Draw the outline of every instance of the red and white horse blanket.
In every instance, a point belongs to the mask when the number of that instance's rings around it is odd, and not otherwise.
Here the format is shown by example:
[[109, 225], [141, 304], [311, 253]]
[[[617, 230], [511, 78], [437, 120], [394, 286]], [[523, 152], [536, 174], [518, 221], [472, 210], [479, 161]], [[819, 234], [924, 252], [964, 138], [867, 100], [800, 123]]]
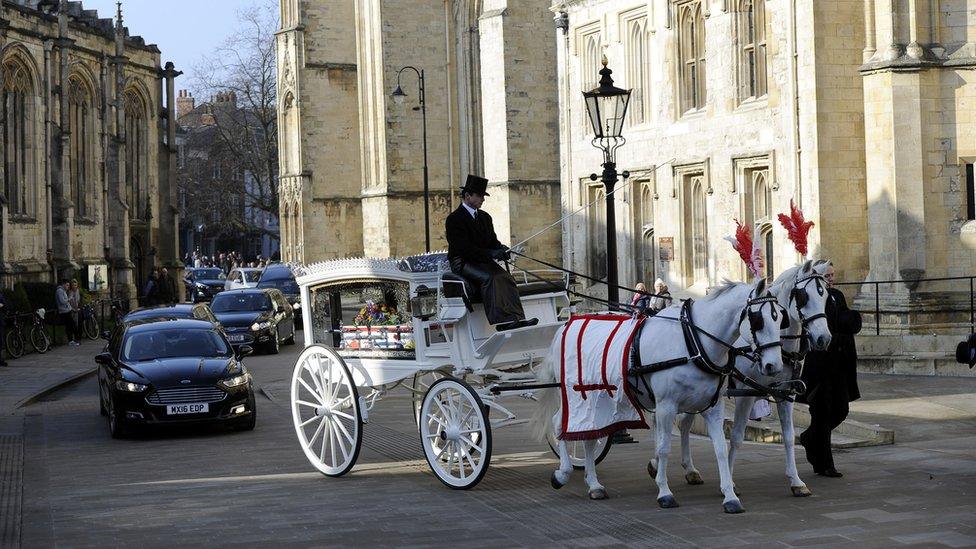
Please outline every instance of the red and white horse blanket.
[[641, 409], [631, 395], [627, 380], [632, 344], [638, 328], [644, 319], [634, 319], [627, 315], [600, 314], [596, 315], [573, 315], [567, 323], [562, 334], [561, 351], [562, 432], [559, 438], [563, 440], [587, 440], [601, 438], [625, 428], [648, 428]]

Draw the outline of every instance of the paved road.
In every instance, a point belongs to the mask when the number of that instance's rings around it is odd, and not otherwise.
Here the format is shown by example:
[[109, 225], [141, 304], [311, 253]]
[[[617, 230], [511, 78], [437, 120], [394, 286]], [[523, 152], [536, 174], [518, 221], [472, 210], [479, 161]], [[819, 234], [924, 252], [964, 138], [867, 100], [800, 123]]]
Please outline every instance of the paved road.
[[[493, 466], [477, 489], [465, 492], [447, 490], [428, 471], [411, 421], [409, 398], [394, 396], [382, 401], [371, 416], [358, 466], [343, 479], [326, 478], [312, 471], [297, 445], [285, 399], [287, 380], [299, 349], [287, 346], [281, 355], [247, 358], [257, 383], [278, 399], [258, 398], [258, 426], [252, 433], [202, 429], [191, 432], [160, 432], [130, 440], [111, 440], [105, 420], [98, 415], [94, 378], [58, 392], [26, 409], [22, 546], [208, 546], [212, 545], [415, 546], [726, 546], [746, 544], [773, 546], [850, 545], [885, 547], [902, 544], [976, 545], [976, 441], [972, 420], [943, 423], [933, 419], [911, 442], [842, 452], [836, 460], [846, 475], [842, 480], [817, 477], [804, 465], [800, 471], [815, 495], [804, 499], [790, 497], [784, 477], [780, 447], [748, 444], [735, 471], [747, 514], [723, 515], [710, 443], [696, 438], [692, 446], [707, 484], [686, 487], [677, 464], [672, 470], [672, 487], [682, 507], [663, 511], [655, 503], [656, 490], [643, 469], [652, 448], [647, 433], [641, 433], [642, 443], [614, 448], [600, 470], [612, 500], [589, 502], [580, 474], [558, 493], [549, 487], [548, 477], [556, 462], [538, 443], [530, 442], [524, 426], [495, 431]], [[530, 411], [529, 402], [517, 409]]]

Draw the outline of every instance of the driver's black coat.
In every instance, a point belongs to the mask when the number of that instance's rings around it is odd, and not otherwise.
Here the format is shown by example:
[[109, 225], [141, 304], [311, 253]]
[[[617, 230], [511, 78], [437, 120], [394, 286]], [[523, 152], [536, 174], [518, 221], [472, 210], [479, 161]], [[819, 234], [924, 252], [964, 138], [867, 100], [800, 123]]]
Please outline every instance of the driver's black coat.
[[820, 398], [836, 399], [851, 402], [860, 398], [856, 377], [857, 355], [854, 336], [861, 331], [862, 323], [861, 315], [848, 307], [843, 293], [834, 288], [829, 288], [825, 313], [831, 335], [831, 343], [826, 351], [811, 351], [806, 356], [802, 378], [807, 387], [807, 392], [798, 399], [804, 402]]
[[478, 210], [476, 219], [461, 204], [457, 209], [448, 216], [445, 223], [446, 233], [448, 244], [448, 258], [453, 264], [457, 258], [469, 263], [489, 263], [493, 261], [489, 251], [505, 248], [495, 234], [491, 216], [483, 210]]

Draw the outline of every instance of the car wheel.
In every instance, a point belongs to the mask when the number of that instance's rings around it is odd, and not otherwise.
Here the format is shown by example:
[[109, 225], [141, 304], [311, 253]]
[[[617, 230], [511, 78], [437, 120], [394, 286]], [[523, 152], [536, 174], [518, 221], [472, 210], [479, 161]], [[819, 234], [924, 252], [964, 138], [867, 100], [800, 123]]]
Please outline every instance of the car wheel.
[[100, 415], [104, 417], [108, 417], [108, 412], [105, 406], [102, 387], [100, 381], [98, 384], [98, 391], [99, 411]]
[[109, 402], [109, 408], [108, 412], [110, 433], [113, 438], [118, 439], [125, 438], [128, 434], [128, 429], [124, 420], [118, 416], [115, 409], [114, 402], [110, 397]]

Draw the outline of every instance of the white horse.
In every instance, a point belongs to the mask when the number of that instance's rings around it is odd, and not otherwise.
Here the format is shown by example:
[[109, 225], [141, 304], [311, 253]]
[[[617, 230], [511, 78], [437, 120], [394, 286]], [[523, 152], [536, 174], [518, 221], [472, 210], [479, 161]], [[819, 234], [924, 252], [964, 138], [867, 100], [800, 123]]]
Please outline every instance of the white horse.
[[[735, 367], [738, 371], [763, 386], [773, 388], [780, 420], [786, 457], [786, 473], [793, 496], [808, 497], [811, 493], [797, 473], [794, 450], [793, 401], [785, 398], [801, 375], [804, 339], [812, 350], [825, 350], [830, 342], [831, 336], [824, 313], [827, 300], [827, 286], [823, 276], [829, 265], [826, 261], [807, 261], [782, 273], [771, 286], [770, 292], [789, 313], [792, 322], [782, 335], [785, 368], [776, 375], [765, 375], [757, 363], [746, 357], [736, 357]], [[735, 412], [729, 454], [729, 470], [733, 470], [735, 456], [742, 444], [749, 414], [758, 396], [737, 396], [735, 403]], [[686, 481], [690, 484], [703, 484], [701, 475], [694, 465], [690, 450], [690, 430], [694, 417], [691, 413], [679, 418], [679, 430], [681, 434], [682, 460]], [[651, 461], [648, 468], [653, 477], [655, 464]], [[741, 338], [735, 345], [747, 344]], [[739, 383], [739, 389], [750, 390]]]
[[[678, 507], [667, 481], [667, 459], [669, 454], [671, 428], [677, 414], [682, 412], [703, 413], [718, 462], [724, 499], [723, 508], [728, 513], [740, 513], [744, 510], [734, 491], [723, 429], [722, 408], [714, 406], [724, 376], [705, 370], [710, 366], [724, 367], [728, 362], [732, 343], [743, 333], [760, 360], [764, 375], [775, 375], [783, 369], [780, 341], [781, 320], [785, 314], [775, 298], [768, 293], [765, 281], [761, 280], [754, 285], [727, 283], [705, 298], [687, 305], [674, 305], [646, 321], [637, 343], [643, 373], [629, 376], [628, 382], [638, 387], [637, 397], [643, 407], [656, 410], [657, 455], [659, 463], [656, 480], [659, 490], [657, 501], [662, 508]], [[557, 391], [550, 390], [545, 393], [535, 416], [536, 433], [542, 437], [548, 428], [558, 435], [561, 428], [561, 400]], [[584, 442], [585, 462], [585, 478], [591, 499], [604, 499], [608, 496], [596, 473], [594, 439]], [[539, 370], [539, 379], [547, 382], [560, 381], [559, 359], [562, 334], [562, 329], [555, 336], [548, 358]], [[559, 442], [560, 465], [551, 478], [552, 487], [559, 489], [568, 482], [572, 469], [568, 448], [564, 441]], [[686, 330], [693, 339], [691, 343], [700, 353], [689, 347], [685, 339]], [[689, 316], [682, 320], [684, 310]], [[698, 361], [691, 360], [698, 354]]]

